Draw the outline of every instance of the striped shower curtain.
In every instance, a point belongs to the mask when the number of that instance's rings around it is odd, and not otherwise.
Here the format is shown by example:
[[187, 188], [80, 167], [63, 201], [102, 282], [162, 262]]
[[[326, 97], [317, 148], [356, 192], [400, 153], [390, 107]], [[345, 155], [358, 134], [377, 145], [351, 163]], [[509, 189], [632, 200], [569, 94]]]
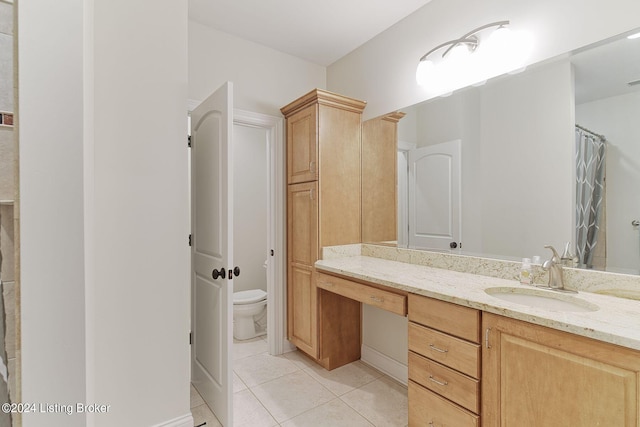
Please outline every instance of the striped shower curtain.
[[598, 240], [598, 232], [600, 228], [600, 220], [604, 202], [605, 161], [606, 143], [604, 137], [594, 134], [576, 126], [575, 134], [576, 146], [576, 247], [579, 267], [592, 268], [593, 252]]

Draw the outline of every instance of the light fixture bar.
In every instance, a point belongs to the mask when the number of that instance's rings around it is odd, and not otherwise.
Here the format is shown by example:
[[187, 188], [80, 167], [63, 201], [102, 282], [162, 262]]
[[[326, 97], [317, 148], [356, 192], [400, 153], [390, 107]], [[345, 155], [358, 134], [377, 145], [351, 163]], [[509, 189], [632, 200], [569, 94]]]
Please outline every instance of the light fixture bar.
[[[510, 20], [502, 20], [489, 23], [473, 29], [459, 38], [439, 44], [421, 57], [416, 70], [416, 79], [419, 85], [425, 87], [445, 93], [449, 89], [483, 82], [492, 77], [515, 70], [522, 69], [532, 45], [530, 37], [526, 31], [511, 31], [508, 27]], [[484, 31], [493, 27], [492, 33], [485, 38]], [[442, 59], [434, 61], [430, 56], [435, 56], [436, 52]], [[478, 49], [482, 43], [482, 48]]]
[[442, 58], [454, 47], [459, 44], [467, 44], [471, 46], [471, 50], [474, 50], [478, 43], [477, 38], [467, 38], [463, 37], [463, 38], [453, 40], [445, 42], [437, 46], [429, 51], [420, 58], [420, 62], [424, 61], [430, 54], [446, 46], [450, 46], [451, 47], [442, 54]]
[[473, 52], [478, 44], [478, 39], [474, 35], [480, 31], [488, 28], [495, 27], [501, 27], [509, 24], [511, 22], [507, 20], [498, 21], [481, 26], [465, 34], [458, 39], [448, 41], [437, 46], [429, 51], [420, 58], [420, 62], [425, 60], [430, 54], [446, 46], [450, 46], [442, 55], [444, 58], [452, 48], [459, 44], [468, 44]]

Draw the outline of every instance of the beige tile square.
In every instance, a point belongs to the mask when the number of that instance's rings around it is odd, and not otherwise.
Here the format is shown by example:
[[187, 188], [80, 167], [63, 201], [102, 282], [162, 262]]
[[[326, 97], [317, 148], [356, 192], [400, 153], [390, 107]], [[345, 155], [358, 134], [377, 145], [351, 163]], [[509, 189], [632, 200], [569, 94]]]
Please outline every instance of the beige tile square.
[[233, 395], [233, 404], [234, 418], [233, 423], [234, 427], [268, 427], [277, 426], [278, 424], [265, 408], [248, 388]]
[[328, 389], [338, 396], [342, 395], [366, 384], [382, 376], [380, 372], [359, 361], [357, 361], [329, 371], [318, 365], [316, 365], [306, 369], [306, 372]]
[[191, 411], [194, 421], [194, 426], [198, 426], [206, 422], [206, 427], [222, 427], [222, 425], [215, 416], [206, 404], [204, 404], [191, 409]]
[[245, 384], [235, 372], [233, 374], [233, 392], [236, 393], [243, 390], [247, 389], [247, 387]]
[[299, 350], [295, 350], [295, 351], [284, 353], [283, 356], [291, 361], [302, 370], [308, 368], [319, 365], [308, 356]]
[[391, 427], [404, 426], [408, 424], [408, 411], [407, 388], [399, 383], [385, 376], [383, 376], [371, 382], [340, 397], [343, 401], [377, 427]]
[[337, 398], [325, 404], [312, 409], [281, 424], [284, 427], [373, 427], [373, 425], [346, 404], [341, 400]]
[[283, 422], [299, 415], [307, 411], [335, 399], [334, 395], [304, 371], [299, 370], [292, 373], [252, 388], [253, 393], [264, 406], [278, 422]]
[[234, 339], [233, 348], [233, 359], [238, 360], [247, 357], [253, 356], [262, 353], [268, 353], [268, 345], [266, 341], [259, 337], [250, 340], [240, 341]]
[[198, 406], [205, 404], [204, 400], [198, 392], [193, 385], [190, 385], [190, 408], [192, 409]]
[[234, 362], [234, 371], [245, 384], [249, 388], [266, 382], [296, 371], [300, 369], [292, 362], [283, 356], [272, 356], [267, 353], [262, 353], [257, 355], [243, 358]]

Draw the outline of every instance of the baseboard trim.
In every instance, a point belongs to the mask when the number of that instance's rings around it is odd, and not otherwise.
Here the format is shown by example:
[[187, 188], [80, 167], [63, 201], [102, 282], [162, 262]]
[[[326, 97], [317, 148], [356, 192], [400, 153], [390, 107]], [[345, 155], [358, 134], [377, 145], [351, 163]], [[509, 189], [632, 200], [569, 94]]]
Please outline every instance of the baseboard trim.
[[362, 345], [361, 350], [361, 361], [367, 364], [393, 378], [403, 384], [408, 385], [408, 367], [401, 363], [366, 345]]
[[160, 424], [156, 424], [154, 427], [194, 427], [194, 420], [192, 415], [193, 414], [189, 413], [182, 416]]

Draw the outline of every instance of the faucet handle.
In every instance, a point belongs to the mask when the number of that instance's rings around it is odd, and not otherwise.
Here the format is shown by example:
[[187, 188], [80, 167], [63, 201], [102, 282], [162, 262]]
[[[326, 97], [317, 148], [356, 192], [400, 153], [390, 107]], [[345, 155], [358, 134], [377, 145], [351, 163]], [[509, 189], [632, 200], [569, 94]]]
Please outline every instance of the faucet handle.
[[558, 253], [554, 247], [550, 245], [545, 245], [544, 247], [551, 250], [553, 254], [551, 261], [555, 263], [560, 263], [561, 261], [561, 259]]

